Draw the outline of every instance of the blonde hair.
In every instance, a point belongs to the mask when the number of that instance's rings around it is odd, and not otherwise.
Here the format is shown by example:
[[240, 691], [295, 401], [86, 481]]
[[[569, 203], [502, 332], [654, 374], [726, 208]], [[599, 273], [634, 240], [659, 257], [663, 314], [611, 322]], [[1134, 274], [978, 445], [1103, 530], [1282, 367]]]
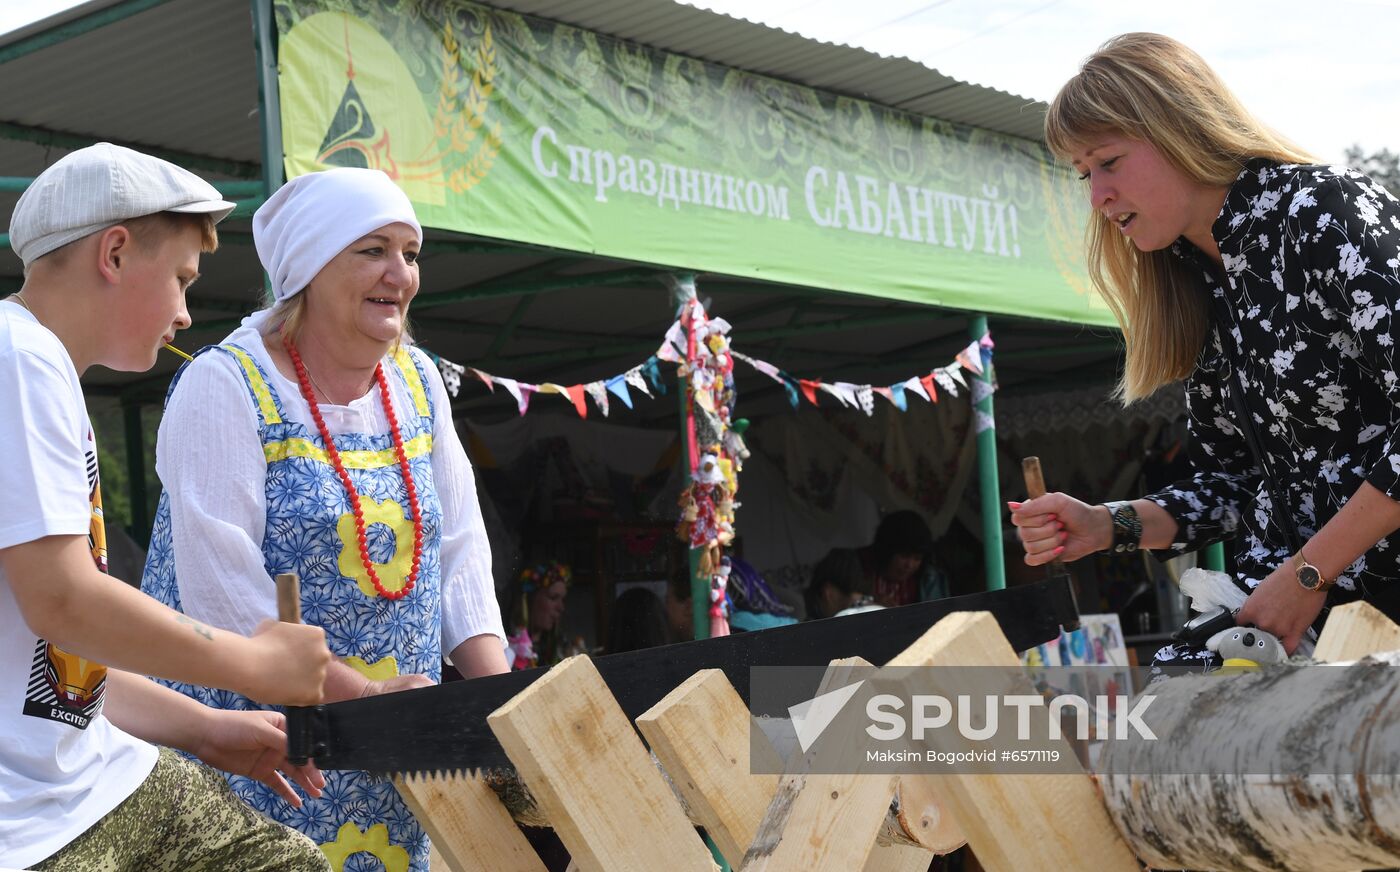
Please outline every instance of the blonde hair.
[[[1316, 159], [1254, 118], [1199, 55], [1174, 39], [1153, 33], [1127, 33], [1109, 40], [1084, 62], [1079, 73], [1063, 86], [1048, 108], [1045, 124], [1045, 141], [1055, 156], [1068, 160], [1074, 148], [1099, 135], [1118, 135], [1152, 144], [1169, 164], [1197, 183], [1213, 187], [1230, 187], [1248, 160], [1261, 157], [1284, 163], [1313, 163]], [[1127, 366], [1115, 393], [1126, 405], [1191, 374], [1204, 343], [1210, 319], [1209, 304], [1196, 272], [1168, 250], [1143, 252], [1111, 225], [1107, 217], [1094, 209], [1085, 235], [1090, 280], [1109, 306], [1124, 333]]]

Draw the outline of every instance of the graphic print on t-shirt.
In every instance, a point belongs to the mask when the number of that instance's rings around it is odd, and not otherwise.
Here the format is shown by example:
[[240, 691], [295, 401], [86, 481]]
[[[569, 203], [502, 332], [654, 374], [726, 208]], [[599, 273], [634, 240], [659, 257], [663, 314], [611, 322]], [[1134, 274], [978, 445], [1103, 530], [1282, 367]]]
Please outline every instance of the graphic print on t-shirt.
[[[38, 639], [26, 691], [23, 714], [66, 723], [84, 730], [100, 709], [105, 693], [107, 669], [104, 665], [67, 652], [43, 639]], [[84, 458], [88, 483], [91, 516], [88, 543], [95, 564], [100, 572], [108, 572], [107, 552], [96, 448], [93, 433], [89, 430]]]

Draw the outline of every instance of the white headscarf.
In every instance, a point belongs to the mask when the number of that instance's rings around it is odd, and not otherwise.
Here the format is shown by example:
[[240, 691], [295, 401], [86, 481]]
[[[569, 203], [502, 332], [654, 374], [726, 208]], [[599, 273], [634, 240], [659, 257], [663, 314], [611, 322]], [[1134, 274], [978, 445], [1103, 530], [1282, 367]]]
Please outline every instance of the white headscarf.
[[338, 168], [300, 176], [281, 187], [253, 215], [253, 234], [258, 256], [269, 278], [276, 304], [299, 294], [332, 259], [353, 242], [379, 228], [398, 222], [414, 227], [421, 246], [423, 234], [412, 205], [402, 190], [383, 171], [360, 168]]

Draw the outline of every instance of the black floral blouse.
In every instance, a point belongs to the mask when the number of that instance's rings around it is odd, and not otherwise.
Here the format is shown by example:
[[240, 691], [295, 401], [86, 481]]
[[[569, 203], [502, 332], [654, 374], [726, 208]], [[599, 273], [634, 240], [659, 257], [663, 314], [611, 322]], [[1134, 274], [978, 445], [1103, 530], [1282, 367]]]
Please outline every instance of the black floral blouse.
[[[1179, 539], [1170, 548], [1179, 553], [1234, 536], [1239, 572], [1252, 588], [1293, 553], [1263, 473], [1237, 421], [1240, 407], [1231, 392], [1239, 389], [1280, 500], [1284, 500], [1303, 543], [1326, 523], [1366, 480], [1394, 499], [1400, 499], [1400, 297], [1400, 202], [1365, 175], [1340, 167], [1283, 165], [1256, 159], [1237, 178], [1212, 229], [1223, 259], [1224, 272], [1183, 239], [1172, 250], [1199, 271], [1212, 303], [1213, 327], [1186, 387], [1195, 476], [1149, 496], [1179, 521]], [[1392, 534], [1347, 568], [1328, 602], [1333, 605], [1363, 596], [1394, 617], [1400, 617], [1400, 534]]]

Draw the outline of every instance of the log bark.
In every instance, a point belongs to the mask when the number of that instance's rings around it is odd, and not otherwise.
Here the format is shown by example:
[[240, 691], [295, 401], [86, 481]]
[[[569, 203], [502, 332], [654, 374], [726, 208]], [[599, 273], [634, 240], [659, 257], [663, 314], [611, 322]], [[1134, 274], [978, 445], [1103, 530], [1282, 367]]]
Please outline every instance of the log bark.
[[1158, 683], [1145, 691], [1154, 697], [1142, 719], [1157, 738], [1148, 740], [1131, 730], [1127, 739], [1106, 742], [1097, 767], [1100, 787], [1113, 820], [1139, 857], [1156, 869], [1303, 870], [1318, 872], [1400, 867], [1400, 651], [1342, 665], [1283, 663], [1260, 672], [1227, 676], [1185, 676]]

